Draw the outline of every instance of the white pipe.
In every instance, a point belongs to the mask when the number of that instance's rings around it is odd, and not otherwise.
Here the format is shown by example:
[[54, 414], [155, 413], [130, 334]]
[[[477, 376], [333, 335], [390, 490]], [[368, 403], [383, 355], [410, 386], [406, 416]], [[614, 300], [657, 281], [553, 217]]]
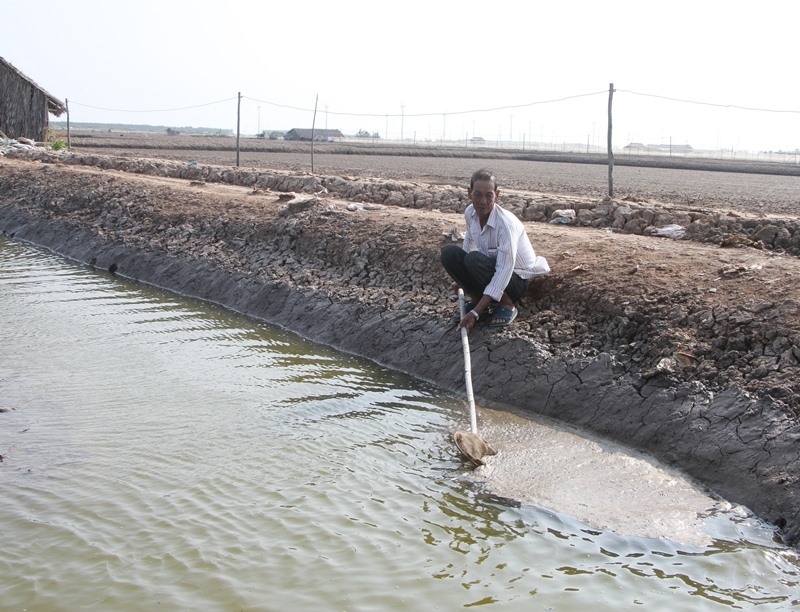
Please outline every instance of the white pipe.
[[[461, 327], [461, 335], [464, 359], [464, 374], [467, 398], [470, 414], [470, 429], [473, 434], [477, 434], [477, 418], [472, 385], [470, 349], [468, 338], [468, 333], [465, 327]], [[462, 320], [465, 316], [465, 299], [463, 289], [459, 288], [458, 292], [460, 316]]]

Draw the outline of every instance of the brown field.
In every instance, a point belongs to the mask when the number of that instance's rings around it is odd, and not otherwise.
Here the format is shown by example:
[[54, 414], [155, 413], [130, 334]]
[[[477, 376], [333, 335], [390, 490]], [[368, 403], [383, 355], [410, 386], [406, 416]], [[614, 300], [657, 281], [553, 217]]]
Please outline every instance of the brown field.
[[[472, 170], [487, 166], [495, 172], [503, 189], [584, 196], [594, 200], [608, 195], [608, 163], [604, 156], [499, 150], [487, 148], [434, 147], [349, 143], [314, 143], [313, 148], [313, 170], [315, 174], [379, 178], [439, 184], [466, 185]], [[616, 157], [613, 174], [615, 197], [766, 215], [795, 217], [800, 215], [800, 165], [764, 162], [699, 159], [625, 155]], [[150, 157], [215, 165], [236, 165], [236, 137], [170, 136], [156, 133], [78, 132], [71, 135], [72, 150], [129, 157]], [[310, 143], [274, 141], [242, 137], [239, 146], [239, 167], [312, 172], [312, 147]]]

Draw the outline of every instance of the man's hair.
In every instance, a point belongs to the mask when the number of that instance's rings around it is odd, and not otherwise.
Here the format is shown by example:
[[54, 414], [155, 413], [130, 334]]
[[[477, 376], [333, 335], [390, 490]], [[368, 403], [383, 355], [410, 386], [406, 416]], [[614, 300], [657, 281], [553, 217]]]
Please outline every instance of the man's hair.
[[483, 181], [486, 180], [491, 181], [494, 185], [495, 191], [497, 188], [497, 182], [495, 177], [492, 172], [486, 169], [479, 169], [473, 173], [470, 182], [470, 190], [474, 189], [474, 184], [479, 181]]

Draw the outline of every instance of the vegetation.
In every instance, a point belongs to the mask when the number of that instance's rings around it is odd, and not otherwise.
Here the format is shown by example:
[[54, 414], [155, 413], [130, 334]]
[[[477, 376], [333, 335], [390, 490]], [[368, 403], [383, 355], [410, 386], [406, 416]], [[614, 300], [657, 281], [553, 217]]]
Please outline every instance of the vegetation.
[[64, 134], [58, 133], [50, 124], [45, 131], [45, 141], [44, 139], [45, 146], [53, 150], [65, 150], [69, 148]]

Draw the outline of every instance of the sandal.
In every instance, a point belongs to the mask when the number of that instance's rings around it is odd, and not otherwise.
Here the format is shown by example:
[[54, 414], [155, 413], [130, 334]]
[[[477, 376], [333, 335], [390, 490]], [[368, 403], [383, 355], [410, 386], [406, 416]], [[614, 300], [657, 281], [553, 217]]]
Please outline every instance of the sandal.
[[489, 327], [493, 329], [504, 327], [508, 325], [516, 318], [518, 311], [516, 307], [505, 307], [501, 306], [496, 308], [490, 323], [489, 322]]

